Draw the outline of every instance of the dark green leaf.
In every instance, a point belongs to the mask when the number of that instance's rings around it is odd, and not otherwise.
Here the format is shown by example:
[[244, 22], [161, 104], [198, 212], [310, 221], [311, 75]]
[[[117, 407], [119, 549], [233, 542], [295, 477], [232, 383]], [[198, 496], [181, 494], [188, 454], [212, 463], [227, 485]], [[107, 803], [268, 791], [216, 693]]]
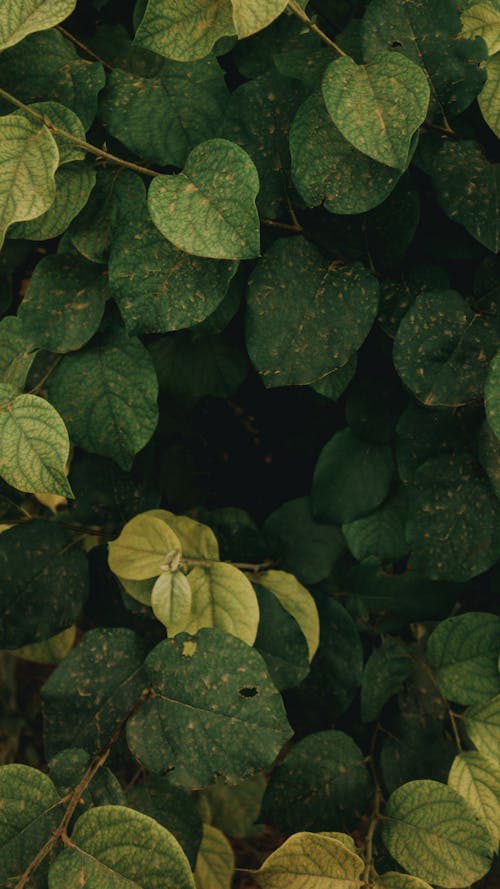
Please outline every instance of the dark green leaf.
[[309, 672], [308, 646], [305, 638], [297, 622], [292, 615], [287, 612], [273, 593], [258, 583], [254, 585], [257, 596], [260, 614], [257, 636], [254, 644], [266, 663], [271, 679], [278, 689], [281, 690], [298, 685]]
[[403, 644], [398, 640], [390, 637], [382, 641], [381, 645], [372, 652], [365, 665], [361, 682], [361, 717], [364, 722], [370, 722], [376, 719], [387, 700], [397, 693], [402, 684], [412, 672], [412, 661]]
[[440, 623], [430, 635], [427, 648], [427, 657], [435, 672], [436, 681], [443, 696], [459, 704], [466, 705], [484, 702], [500, 691], [500, 678], [498, 668], [498, 656], [500, 649], [500, 617], [491, 613], [470, 612], [446, 619]]
[[182, 847], [192, 867], [194, 867], [202, 836], [202, 822], [194, 801], [188, 793], [173, 785], [165, 778], [154, 776], [154, 778], [146, 778], [144, 783], [134, 785], [127, 793], [128, 805], [149, 816], [159, 823], [173, 834]]

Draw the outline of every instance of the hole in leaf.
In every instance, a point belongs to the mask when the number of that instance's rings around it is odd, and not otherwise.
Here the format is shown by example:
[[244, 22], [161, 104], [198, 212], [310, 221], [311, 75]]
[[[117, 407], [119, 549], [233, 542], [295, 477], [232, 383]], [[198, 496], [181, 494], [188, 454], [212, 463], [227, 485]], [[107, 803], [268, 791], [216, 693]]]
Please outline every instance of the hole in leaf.
[[255, 687], [244, 687], [239, 690], [239, 694], [244, 697], [250, 698], [253, 697], [258, 694], [258, 689]]
[[392, 49], [393, 48], [397, 48], [402, 47], [402, 43], [398, 40], [394, 40], [391, 44]]

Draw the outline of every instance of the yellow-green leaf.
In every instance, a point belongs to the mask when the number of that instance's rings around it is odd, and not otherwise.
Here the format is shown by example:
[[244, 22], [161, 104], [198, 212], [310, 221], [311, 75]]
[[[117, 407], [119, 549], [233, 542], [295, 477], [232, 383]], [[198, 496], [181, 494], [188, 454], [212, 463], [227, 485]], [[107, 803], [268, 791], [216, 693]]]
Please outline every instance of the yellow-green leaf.
[[[70, 450], [69, 439], [65, 424], [56, 410], [45, 400], [35, 395], [25, 394], [12, 396], [12, 388], [1, 384], [0, 389], [0, 475], [9, 484], [23, 491], [31, 493], [49, 493], [73, 497], [72, 491], [64, 471]], [[10, 394], [4, 390], [10, 388]]]
[[319, 618], [317, 609], [314, 599], [307, 589], [291, 574], [283, 571], [270, 570], [260, 573], [257, 578], [258, 583], [270, 590], [278, 599], [283, 608], [295, 618], [307, 642], [310, 661], [314, 656], [319, 644]]
[[233, 850], [229, 842], [221, 831], [208, 824], [204, 824], [202, 842], [198, 853], [194, 875], [196, 889], [231, 889], [231, 883], [235, 865]]
[[448, 782], [466, 801], [489, 830], [496, 845], [500, 842], [500, 765], [476, 751], [465, 751], [455, 757], [448, 778]]
[[151, 594], [151, 606], [156, 618], [167, 628], [167, 634], [170, 638], [185, 630], [189, 623], [192, 601], [192, 592], [188, 578], [180, 571], [171, 572], [167, 571], [161, 574], [154, 585]]
[[59, 153], [55, 140], [45, 125], [36, 121], [29, 120], [21, 115], [14, 113], [0, 118], [0, 246], [2, 245], [8, 226], [14, 222], [34, 219], [46, 211], [54, 201], [56, 190], [54, 175], [59, 162]]
[[50, 28], [68, 17], [73, 11], [76, 5], [76, 0], [2, 0], [0, 7], [0, 51], [19, 42], [28, 34]]
[[178, 0], [172, 3], [161, 0], [149, 0], [144, 16], [136, 33], [135, 43], [163, 56], [179, 61], [189, 61], [205, 57], [212, 49], [216, 41], [221, 37], [234, 34], [235, 29], [230, 0]]
[[56, 635], [45, 641], [31, 644], [12, 651], [12, 653], [18, 657], [35, 663], [48, 664], [56, 664], [63, 660], [73, 647], [76, 635], [76, 625], [72, 625]]
[[428, 883], [416, 877], [391, 871], [379, 876], [371, 889], [433, 889]]
[[219, 562], [207, 568], [194, 568], [188, 575], [193, 597], [190, 619], [185, 631], [194, 635], [199, 629], [207, 627], [216, 627], [241, 639], [249, 645], [253, 645], [256, 638], [259, 620], [259, 608], [256, 595], [251, 583], [243, 572], [230, 564]]
[[365, 864], [358, 855], [349, 850], [343, 842], [320, 834], [302, 832], [293, 835], [281, 846], [269, 856], [259, 870], [252, 873], [262, 889], [327, 889], [358, 889]]
[[181, 545], [177, 536], [165, 523], [156, 517], [147, 513], [137, 515], [126, 524], [118, 538], [109, 543], [109, 554], [108, 559], [111, 570], [120, 577], [132, 580], [145, 580], [159, 575], [167, 557], [174, 552], [181, 553]]
[[500, 52], [498, 52], [489, 59], [487, 66], [487, 80], [485, 85], [478, 98], [478, 103], [483, 116], [486, 122], [495, 135], [500, 138]]
[[479, 3], [470, 7], [463, 12], [461, 17], [463, 28], [459, 38], [467, 38], [472, 39], [478, 36], [484, 40], [488, 48], [489, 55], [492, 55], [500, 51], [500, 11], [488, 4]]
[[266, 27], [280, 15], [287, 6], [287, 0], [231, 0], [233, 8], [233, 17], [236, 33], [240, 39], [247, 37]]
[[176, 515], [166, 509], [149, 510], [146, 514], [155, 516], [165, 522], [178, 537], [181, 544], [183, 557], [186, 559], [219, 560], [219, 546], [214, 533], [211, 528], [187, 516]]

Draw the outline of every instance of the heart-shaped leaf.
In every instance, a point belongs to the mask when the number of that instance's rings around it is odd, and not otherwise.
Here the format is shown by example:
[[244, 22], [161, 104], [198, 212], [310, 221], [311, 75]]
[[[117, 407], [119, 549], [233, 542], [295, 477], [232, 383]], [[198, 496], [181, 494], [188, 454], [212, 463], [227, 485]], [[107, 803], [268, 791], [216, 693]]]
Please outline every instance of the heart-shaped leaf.
[[76, 0], [3, 0], [0, 10], [0, 51], [19, 42], [27, 35], [33, 32], [48, 29], [68, 17], [73, 11], [76, 5]]
[[326, 70], [323, 80], [323, 94], [327, 108], [334, 123], [346, 139], [360, 151], [379, 162], [403, 170], [408, 164], [412, 136], [425, 119], [429, 102], [430, 91], [426, 77], [420, 68], [404, 56], [387, 51], [379, 54], [365, 65], [357, 65], [352, 58], [345, 56], [330, 64]]
[[259, 179], [256, 168], [247, 153], [237, 145], [225, 139], [213, 139], [200, 144], [190, 154], [182, 174], [155, 177], [149, 189], [148, 204], [151, 218], [162, 234], [178, 248], [194, 255], [218, 259], [246, 259], [258, 256], [260, 252], [259, 223], [255, 200], [259, 190]]

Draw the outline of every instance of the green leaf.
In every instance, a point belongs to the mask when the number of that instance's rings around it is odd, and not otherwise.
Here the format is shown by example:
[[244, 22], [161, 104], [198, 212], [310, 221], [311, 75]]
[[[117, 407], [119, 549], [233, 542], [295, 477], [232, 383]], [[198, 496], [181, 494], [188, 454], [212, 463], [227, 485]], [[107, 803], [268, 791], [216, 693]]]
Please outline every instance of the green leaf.
[[228, 95], [223, 73], [215, 58], [210, 57], [202, 61], [188, 64], [171, 61], [164, 63], [157, 77], [138, 77], [135, 72], [128, 72], [115, 68], [110, 74], [100, 100], [102, 120], [107, 131], [135, 153], [147, 161], [163, 166], [174, 165], [182, 168], [191, 149], [200, 143], [216, 135], [223, 116], [223, 111]]
[[107, 889], [112, 884], [120, 889], [133, 884], [140, 889], [153, 889], [161, 883], [164, 889], [194, 889], [194, 883], [188, 860], [174, 836], [151, 818], [124, 806], [103, 806], [89, 810], [79, 818], [71, 834], [71, 846], [63, 850], [51, 866], [49, 874], [49, 889], [65, 889], [78, 881], [91, 884], [96, 889]]
[[456, 411], [432, 410], [425, 408], [413, 402], [408, 406], [399, 419], [396, 429], [396, 454], [399, 476], [405, 485], [412, 483], [417, 470], [428, 458], [442, 455], [455, 450], [465, 448], [467, 441], [463, 425]]
[[463, 717], [468, 735], [481, 754], [497, 763], [500, 746], [500, 695], [496, 695], [487, 702], [474, 705], [466, 710]]
[[259, 608], [257, 598], [251, 583], [244, 573], [232, 565], [218, 562], [209, 567], [194, 567], [187, 576], [192, 593], [192, 603], [190, 617], [185, 628], [187, 632], [193, 635], [202, 627], [216, 627], [241, 639], [250, 646], [255, 642], [259, 620]]
[[[85, 141], [86, 135], [83, 123], [74, 111], [60, 103], [51, 101], [30, 103], [29, 107], [35, 112], [43, 117], [46, 125], [61, 129], [78, 139]], [[86, 156], [85, 150], [71, 141], [54, 133], [54, 137], [59, 153], [59, 166], [66, 164], [73, 161], [84, 160]], [[33, 119], [28, 112], [20, 110], [15, 113], [30, 121]]]
[[382, 641], [381, 645], [370, 654], [365, 666], [361, 682], [361, 717], [363, 722], [370, 722], [376, 719], [385, 703], [398, 692], [401, 686], [411, 673], [413, 668], [411, 658], [403, 644], [399, 640], [390, 638]]
[[274, 594], [263, 586], [255, 584], [260, 616], [255, 646], [262, 655], [267, 665], [271, 679], [279, 690], [297, 686], [309, 672], [308, 646], [305, 638], [296, 620], [285, 609]]
[[196, 796], [199, 805], [204, 814], [204, 819], [227, 835], [233, 837], [249, 837], [260, 832], [259, 825], [255, 825], [259, 815], [264, 791], [267, 783], [267, 778], [263, 774], [259, 773], [254, 776], [239, 783], [235, 786], [230, 786], [219, 781], [211, 785]]
[[219, 259], [248, 259], [260, 255], [259, 222], [255, 202], [259, 189], [258, 173], [248, 154], [235, 144], [225, 139], [211, 139], [197, 146], [189, 155], [182, 174], [154, 177], [149, 189], [148, 205], [151, 218], [161, 233], [179, 249], [197, 256]]
[[391, 46], [422, 68], [427, 76], [431, 91], [429, 114], [431, 120], [441, 124], [448, 114], [457, 115], [468, 107], [480, 91], [485, 79], [485, 73], [478, 65], [487, 58], [487, 50], [481, 40], [462, 40], [460, 33], [462, 25], [456, 0], [442, 0], [437, 7], [434, 0], [372, 0], [367, 8], [363, 21], [363, 44], [366, 58], [370, 58]]
[[137, 30], [135, 40], [136, 44], [168, 58], [180, 61], [189, 61], [205, 57], [212, 49], [217, 40], [227, 35], [233, 35], [235, 31], [230, 0], [178, 0], [174, 6], [166, 6], [163, 0], [149, 0], [145, 14]]
[[172, 552], [182, 553], [181, 542], [175, 533], [164, 520], [157, 515], [155, 510], [134, 516], [123, 528], [119, 536], [108, 544], [109, 551], [108, 560], [110, 569], [120, 577], [132, 580], [144, 580], [160, 575], [162, 571], [162, 566]]
[[462, 25], [461, 37], [469, 39], [479, 36], [484, 40], [488, 48], [489, 55], [492, 56], [500, 50], [500, 11], [486, 3], [477, 3], [464, 10], [461, 15]]
[[213, 312], [224, 298], [230, 281], [238, 268], [235, 262], [219, 261], [193, 256], [176, 248], [164, 238], [149, 218], [144, 196], [139, 197], [135, 189], [125, 211], [117, 216], [111, 248], [109, 273], [111, 291], [119, 307], [127, 329], [132, 333], [161, 333], [197, 325]]
[[55, 178], [56, 194], [53, 202], [49, 209], [31, 221], [14, 223], [9, 229], [8, 238], [23, 238], [33, 240], [47, 240], [58, 236], [64, 233], [72, 221], [87, 203], [90, 194], [95, 184], [96, 175], [93, 169], [82, 163], [76, 162], [64, 166], [56, 171]]
[[[212, 395], [219, 398], [229, 398], [238, 390], [248, 374], [248, 360], [245, 353], [221, 335], [199, 335], [199, 327], [193, 332], [181, 332], [161, 338], [151, 345], [150, 351], [158, 376], [160, 389], [179, 399], [185, 404], [193, 403], [205, 395]], [[189, 254], [181, 254], [187, 258]], [[212, 262], [206, 260], [200, 262]]]
[[416, 571], [433, 580], [450, 580], [463, 582], [487, 570], [498, 560], [500, 553], [500, 506], [484, 476], [479, 471], [468, 455], [460, 452], [428, 459], [418, 470], [414, 479], [415, 486], [410, 496], [407, 529], [407, 538], [411, 548], [410, 563]]
[[[268, 387], [310, 384], [329, 372], [341, 367], [363, 343], [373, 323], [378, 308], [378, 283], [359, 262], [342, 268], [325, 258], [313, 244], [301, 236], [277, 240], [256, 266], [250, 278], [247, 292], [246, 343], [251, 360]], [[293, 301], [286, 298], [288, 292], [294, 292]]]
[[[96, 185], [92, 192], [87, 204], [79, 215], [73, 222], [68, 233], [72, 243], [84, 257], [94, 262], [102, 263], [106, 262], [111, 244], [119, 237], [122, 229], [126, 226], [125, 212], [135, 213], [136, 233], [139, 227], [139, 217], [147, 219], [147, 209], [145, 205], [145, 187], [140, 177], [129, 170], [118, 167], [113, 169], [103, 168], [96, 171]], [[129, 233], [129, 247], [131, 238]]]
[[[90, 127], [97, 113], [97, 100], [98, 94], [105, 84], [105, 73], [102, 64], [81, 59], [74, 45], [54, 28], [30, 35], [19, 44], [7, 50], [0, 55], [0, 81], [4, 89], [10, 92], [26, 104], [37, 102], [41, 99], [56, 102], [74, 111], [86, 130]], [[45, 16], [42, 28], [48, 28]]]
[[55, 185], [54, 174], [59, 162], [59, 154], [55, 140], [45, 125], [26, 118], [15, 112], [0, 119], [0, 247], [3, 242], [8, 227], [13, 222], [33, 219], [46, 211], [55, 200]]
[[194, 875], [196, 889], [231, 889], [232, 882], [235, 866], [235, 859], [231, 845], [222, 832], [209, 824], [204, 824], [202, 842], [198, 853]]
[[357, 149], [379, 163], [403, 170], [409, 165], [411, 139], [425, 119], [429, 102], [430, 90], [425, 76], [421, 69], [403, 55], [387, 51], [379, 53], [365, 65], [359, 66], [348, 56], [341, 57], [329, 65], [324, 74], [322, 86], [326, 107], [334, 123], [344, 137]]
[[128, 722], [127, 735], [130, 749], [148, 769], [156, 773], [168, 772], [174, 784], [192, 789], [212, 783], [216, 774], [222, 774], [231, 783], [270, 766], [290, 734], [281, 697], [269, 679], [263, 660], [257, 652], [235, 637], [216, 629], [201, 629], [196, 637], [181, 635], [158, 644], [145, 660], [154, 694]]
[[280, 570], [268, 570], [263, 572], [259, 572], [255, 579], [259, 584], [272, 592], [286, 611], [296, 620], [307, 642], [309, 654], [309, 661], [313, 658], [318, 648], [320, 625], [318, 613], [314, 599], [307, 589], [291, 574]]
[[63, 660], [71, 650], [74, 644], [76, 636], [76, 626], [73, 625], [55, 635], [45, 641], [34, 643], [14, 650], [13, 654], [17, 657], [36, 663], [49, 664], [56, 664]]
[[408, 546], [405, 534], [405, 526], [407, 511], [407, 497], [404, 489], [400, 489], [376, 511], [365, 517], [360, 518], [342, 525], [342, 531], [350, 551], [357, 560], [361, 561], [370, 556], [374, 556], [385, 562], [394, 562], [404, 557], [408, 551]]
[[0, 391], [0, 475], [9, 484], [23, 491], [30, 492], [56, 494], [72, 497], [72, 491], [64, 471], [69, 455], [70, 446], [66, 426], [57, 411], [46, 401], [38, 396], [27, 394], [18, 395], [6, 394]]
[[372, 788], [372, 783], [362, 752], [350, 737], [343, 732], [331, 730], [308, 735], [296, 744], [283, 762], [272, 773], [263, 800], [261, 819], [287, 833], [303, 830], [321, 831], [349, 829], [353, 828], [368, 802]]
[[35, 346], [29, 339], [20, 320], [17, 316], [7, 316], [0, 321], [0, 381], [11, 385], [16, 389], [23, 389], [29, 372], [37, 353]]
[[432, 889], [428, 883], [416, 877], [396, 872], [388, 872], [378, 877], [372, 888], [373, 889]]
[[287, 5], [287, 0], [231, 0], [233, 11], [233, 16], [235, 29], [239, 39], [245, 38], [267, 27], [283, 12]]
[[161, 573], [151, 590], [151, 607], [155, 616], [167, 629], [167, 635], [171, 637], [186, 630], [189, 626], [192, 607], [192, 592], [190, 582], [186, 576], [180, 571]]
[[287, 207], [287, 196], [290, 189], [290, 154], [288, 137], [291, 123], [295, 112], [304, 95], [302, 87], [272, 71], [237, 88], [232, 94], [226, 111], [221, 133], [226, 138], [237, 143], [250, 155], [258, 171], [260, 182], [260, 190], [256, 202], [261, 216], [276, 219]]
[[488, 476], [492, 487], [498, 499], [500, 499], [500, 442], [487, 421], [485, 420], [480, 429], [478, 440], [478, 456], [481, 464]]
[[129, 337], [120, 329], [112, 329], [74, 355], [66, 355], [50, 378], [48, 386], [50, 400], [65, 419], [71, 439], [77, 445], [91, 452], [111, 457], [124, 469], [130, 469], [135, 454], [147, 444], [156, 428], [158, 417], [156, 376], [148, 351], [136, 337]]
[[353, 146], [336, 127], [328, 113], [321, 92], [317, 91], [302, 104], [295, 117], [290, 132], [290, 149], [292, 164], [292, 175], [295, 186], [308, 207], [324, 206], [326, 210], [338, 214], [353, 214], [365, 212], [382, 203], [397, 184], [400, 173], [376, 162]]
[[35, 520], [2, 532], [0, 536], [0, 648], [16, 649], [22, 646], [46, 640], [73, 624], [79, 615], [88, 593], [87, 559], [82, 550], [71, 544], [62, 528], [42, 520]]
[[394, 365], [405, 385], [428, 407], [459, 407], [474, 401], [481, 400], [489, 363], [495, 353], [498, 337], [491, 319], [473, 311], [465, 299], [455, 291], [450, 290], [443, 292], [428, 292], [419, 294], [401, 322], [394, 344]]
[[485, 121], [496, 136], [500, 139], [500, 52], [498, 52], [488, 61], [487, 70], [487, 81], [478, 97], [478, 102], [480, 109]]
[[172, 833], [183, 848], [193, 869], [195, 865], [196, 859], [202, 837], [202, 822], [193, 798], [184, 791], [174, 786], [166, 779], [156, 775], [152, 778], [147, 776], [143, 783], [133, 785], [127, 792], [128, 804], [152, 818]]
[[106, 292], [106, 281], [101, 268], [77, 256], [61, 254], [44, 257], [36, 266], [18, 311], [25, 333], [37, 347], [54, 352], [66, 352], [81, 349], [97, 330], [103, 315]]
[[413, 703], [413, 710], [397, 716], [391, 723], [391, 735], [384, 738], [381, 745], [379, 762], [381, 778], [388, 794], [407, 782], [416, 779], [432, 779], [445, 783], [455, 754], [455, 748], [449, 736], [445, 736], [443, 729], [443, 719], [434, 715], [430, 717], [420, 712], [419, 701]]
[[486, 701], [500, 691], [500, 678], [498, 670], [498, 653], [500, 649], [500, 616], [481, 612], [468, 612], [443, 621], [434, 629], [429, 638], [427, 648], [427, 657], [435, 672], [435, 678], [440, 690], [444, 697], [462, 705], [477, 704]]
[[355, 375], [357, 366], [357, 354], [355, 353], [344, 365], [337, 370], [333, 371], [313, 382], [311, 386], [318, 394], [335, 401], [339, 399]]
[[326, 835], [317, 835], [313, 833], [301, 832], [290, 837], [268, 857], [258, 871], [252, 872], [262, 889], [311, 889], [320, 885], [326, 889], [355, 889], [359, 886], [364, 867], [364, 863], [360, 857], [349, 850], [342, 842]]
[[456, 756], [452, 765], [448, 780], [449, 785], [463, 797], [470, 807], [487, 827], [496, 846], [500, 840], [500, 767], [494, 760], [488, 759], [476, 751], [465, 751]]
[[[500, 252], [500, 204], [498, 196], [500, 192], [500, 164], [491, 163], [485, 156], [479, 144], [471, 140], [456, 142], [446, 139], [435, 158], [431, 171], [434, 185], [440, 205], [450, 218], [464, 226], [468, 233], [494, 253]], [[463, 187], [466, 176], [467, 188]]]
[[312, 506], [313, 514], [318, 521], [339, 523], [348, 522], [374, 511], [385, 499], [389, 491], [394, 471], [391, 449], [386, 445], [363, 442], [355, 437], [348, 428], [335, 434], [325, 446], [321, 452], [315, 467], [312, 492]]
[[0, 883], [8, 889], [14, 889], [18, 879], [44, 844], [48, 841], [61, 820], [62, 812], [58, 806], [59, 794], [51, 779], [40, 771], [25, 765], [10, 764], [0, 767], [0, 805], [2, 813], [0, 824]]
[[73, 11], [76, 5], [76, 0], [5, 0], [0, 11], [0, 51], [19, 42], [27, 35], [35, 31], [47, 29], [57, 24], [69, 16]]
[[[62, 751], [50, 760], [49, 765], [50, 777], [57, 787], [61, 797], [65, 797], [73, 792], [92, 764], [90, 755], [81, 748], [69, 748]], [[117, 778], [109, 768], [101, 767], [92, 779], [79, 801], [78, 813], [81, 814], [94, 806], [109, 805], [126, 805], [126, 799], [120, 783]]]
[[283, 570], [291, 572], [304, 584], [318, 583], [328, 576], [345, 549], [345, 545], [340, 529], [335, 525], [323, 525], [314, 521], [308, 497], [301, 497], [286, 502], [268, 516], [264, 524], [264, 531], [272, 553], [279, 557]]
[[425, 780], [409, 782], [396, 790], [387, 803], [382, 830], [382, 839], [393, 858], [403, 867], [418, 877], [444, 887], [465, 887], [485, 875], [491, 866], [492, 848], [491, 838], [486, 827], [476, 819], [475, 813], [454, 789], [438, 782]]
[[103, 749], [116, 729], [122, 724], [138, 701], [147, 684], [147, 678], [142, 668], [145, 652], [143, 641], [128, 628], [97, 628], [87, 632], [79, 643], [57, 667], [42, 688], [42, 699], [44, 704], [45, 742], [49, 757], [68, 747], [80, 747], [93, 754]]
[[487, 420], [497, 439], [500, 439], [500, 351], [498, 351], [491, 363], [486, 382], [484, 392], [486, 414]]

